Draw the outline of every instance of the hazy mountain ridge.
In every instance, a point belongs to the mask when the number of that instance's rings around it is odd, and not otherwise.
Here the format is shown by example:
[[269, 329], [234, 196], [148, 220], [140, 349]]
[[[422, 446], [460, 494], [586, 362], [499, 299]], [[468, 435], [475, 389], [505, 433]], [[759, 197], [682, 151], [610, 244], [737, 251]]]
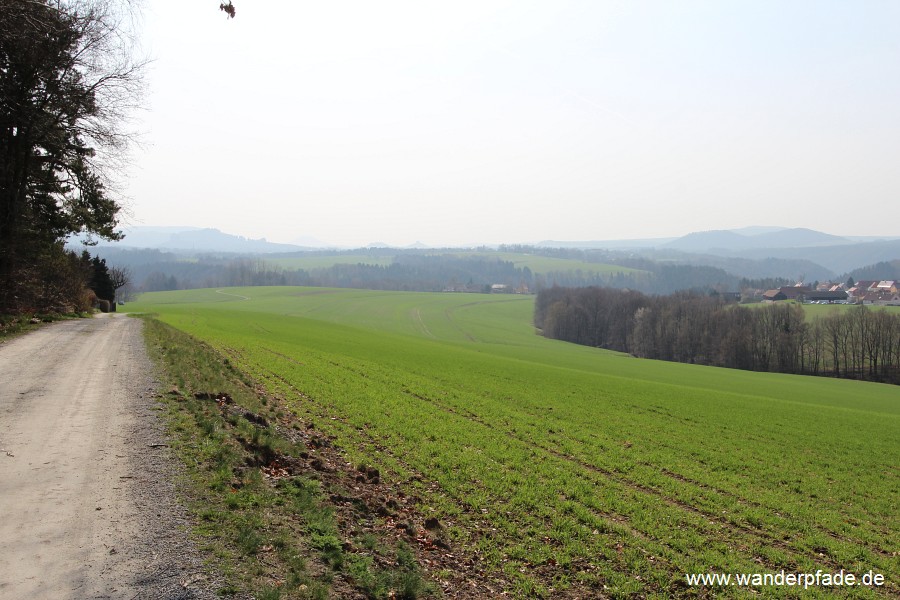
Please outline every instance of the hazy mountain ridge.
[[[225, 233], [218, 229], [182, 226], [132, 226], [124, 229], [125, 238], [118, 242], [100, 242], [104, 248], [153, 249], [177, 251], [248, 254], [268, 254], [298, 252], [314, 250], [333, 250], [339, 248], [310, 236], [299, 236], [291, 244], [270, 242], [264, 238], [256, 239]], [[403, 248], [424, 249], [433, 247], [418, 241]], [[386, 243], [374, 242], [365, 247], [399, 248]], [[77, 245], [83, 238], [73, 238], [70, 243]]]
[[261, 254], [301, 251], [312, 249], [304, 246], [269, 242], [263, 238], [259, 239], [251, 239], [226, 233], [214, 228], [207, 228], [167, 226], [137, 226], [124, 229], [125, 238], [119, 242], [105, 242], [100, 245], [121, 248], [136, 248], [185, 251]]
[[742, 253], [742, 257], [759, 259], [769, 257], [775, 257], [791, 260], [807, 260], [823, 266], [838, 274], [849, 272], [857, 268], [897, 259], [900, 255], [900, 239], [894, 240], [844, 244], [835, 246], [807, 247], [772, 249], [750, 249]]
[[836, 271], [810, 260], [772, 257], [758, 258], [751, 258], [732, 256], [725, 256], [707, 253], [694, 253], [679, 251], [658, 249], [640, 252], [640, 255], [651, 260], [662, 263], [669, 262], [698, 266], [706, 266], [719, 268], [734, 276], [754, 279], [771, 278], [786, 278], [794, 280], [823, 281], [835, 278], [845, 271]]
[[216, 229], [204, 229], [196, 231], [190, 231], [173, 234], [170, 238], [168, 248], [191, 250], [215, 250], [223, 252], [238, 252], [261, 253], [288, 252], [294, 250], [302, 250], [302, 247], [287, 244], [273, 243], [263, 239], [249, 239], [224, 233]]
[[[669, 260], [689, 264], [719, 267], [733, 274], [750, 277], [782, 277], [797, 278], [804, 276], [808, 281], [834, 278], [858, 268], [900, 258], [900, 235], [892, 239], [861, 236], [838, 236], [805, 228], [784, 228], [765, 226], [753, 226], [733, 230], [717, 230], [691, 233], [676, 239], [656, 239], [561, 243], [558, 247], [587, 248], [606, 248], [632, 251], [637, 255], [659, 261]], [[541, 242], [542, 246], [550, 247], [554, 242]]]
[[[540, 242], [536, 247], [581, 249], [601, 248], [657, 261], [717, 267], [737, 276], [759, 278], [768, 277], [805, 278], [810, 281], [832, 279], [859, 268], [900, 258], [900, 237], [890, 240], [843, 237], [804, 228], [787, 228], [772, 226], [751, 226], [733, 230], [717, 230], [691, 233], [679, 238], [661, 238], [638, 240], [618, 240], [591, 242]], [[264, 239], [249, 239], [212, 228], [137, 226], [125, 229], [126, 238], [121, 242], [101, 244], [103, 248], [121, 250], [142, 248], [183, 253], [213, 253], [255, 255], [309, 251], [322, 248], [269, 242]], [[427, 249], [429, 245], [418, 242], [408, 248]]]
[[664, 248], [669, 248], [683, 251], [696, 252], [705, 252], [713, 250], [722, 250], [726, 251], [740, 247], [752, 238], [727, 230], [712, 230], [714, 231], [694, 232], [683, 236], [663, 245]]
[[718, 250], [726, 252], [743, 251], [749, 249], [765, 249], [769, 250], [785, 248], [830, 246], [853, 243], [845, 238], [805, 228], [794, 228], [766, 232], [753, 235], [742, 234], [729, 230], [719, 230], [691, 233], [667, 244], [666, 247], [692, 251], [709, 251]]

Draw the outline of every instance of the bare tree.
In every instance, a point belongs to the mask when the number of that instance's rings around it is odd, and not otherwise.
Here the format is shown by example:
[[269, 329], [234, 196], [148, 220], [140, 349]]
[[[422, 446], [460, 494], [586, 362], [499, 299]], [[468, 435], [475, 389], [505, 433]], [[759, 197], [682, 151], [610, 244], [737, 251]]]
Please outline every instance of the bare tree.
[[132, 273], [128, 267], [122, 267], [114, 266], [109, 268], [109, 274], [115, 293], [114, 301], [118, 302], [120, 299], [119, 294], [119, 290], [124, 288], [130, 284], [132, 279]]

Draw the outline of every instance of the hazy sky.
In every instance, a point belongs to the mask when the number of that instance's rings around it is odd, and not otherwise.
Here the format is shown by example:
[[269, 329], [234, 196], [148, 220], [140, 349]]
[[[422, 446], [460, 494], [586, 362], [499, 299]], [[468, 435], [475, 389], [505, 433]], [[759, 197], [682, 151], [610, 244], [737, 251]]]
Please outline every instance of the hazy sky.
[[136, 150], [130, 182], [131, 224], [212, 226], [230, 233], [288, 243], [307, 235], [332, 244], [361, 245], [375, 241], [401, 245], [421, 240], [429, 245], [678, 236], [692, 231], [758, 225], [807, 227], [844, 235], [900, 235], [900, 3], [893, 1], [599, 2], [540, 1], [236, 0], [237, 18], [229, 21], [214, 0], [145, 0], [143, 41], [154, 62], [149, 72], [148, 110], [140, 116], [145, 146]]

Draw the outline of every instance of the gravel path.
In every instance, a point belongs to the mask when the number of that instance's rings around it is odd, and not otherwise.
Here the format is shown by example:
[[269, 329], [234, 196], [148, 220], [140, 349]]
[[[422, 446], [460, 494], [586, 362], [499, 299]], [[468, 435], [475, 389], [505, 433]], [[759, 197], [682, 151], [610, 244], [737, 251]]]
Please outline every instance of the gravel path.
[[173, 480], [178, 467], [170, 456], [155, 397], [158, 386], [141, 337], [142, 321], [115, 314], [55, 323], [0, 345], [0, 599], [169, 599], [214, 598], [220, 582], [209, 579], [186, 533], [187, 517], [176, 501]]

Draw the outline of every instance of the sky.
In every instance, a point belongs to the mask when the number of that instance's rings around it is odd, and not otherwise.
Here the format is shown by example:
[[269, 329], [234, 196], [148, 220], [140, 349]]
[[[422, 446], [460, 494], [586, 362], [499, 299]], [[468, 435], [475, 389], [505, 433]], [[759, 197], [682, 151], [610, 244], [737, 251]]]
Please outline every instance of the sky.
[[129, 214], [124, 224], [213, 227], [228, 233], [286, 243], [315, 241], [344, 246], [423, 243], [434, 246], [673, 237], [696, 231], [763, 225], [811, 228], [839, 235], [900, 235], [900, 3], [893, 1], [549, 1], [235, 0], [236, 19], [228, 19], [215, 0], [145, 0], [140, 40], [148, 57], [146, 108], [135, 117], [141, 143], [132, 153], [125, 189]]

